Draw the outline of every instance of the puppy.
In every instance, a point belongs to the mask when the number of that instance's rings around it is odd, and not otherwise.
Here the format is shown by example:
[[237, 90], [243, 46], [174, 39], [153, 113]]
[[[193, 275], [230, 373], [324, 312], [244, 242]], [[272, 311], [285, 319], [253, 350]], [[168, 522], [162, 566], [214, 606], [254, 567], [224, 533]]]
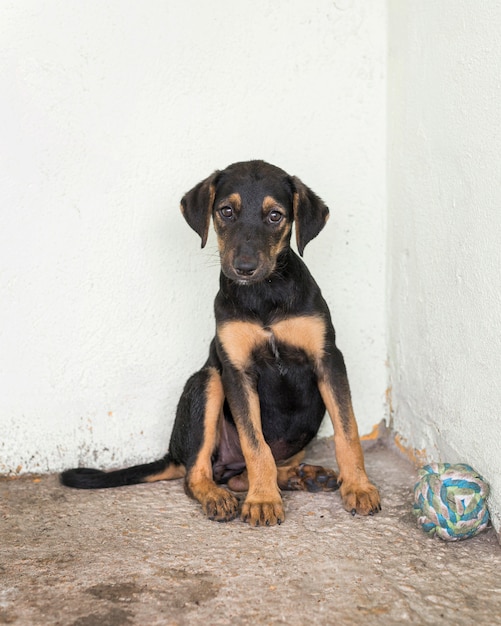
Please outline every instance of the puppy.
[[[185, 219], [199, 236], [204, 247], [212, 220], [217, 235], [221, 266], [220, 287], [214, 303], [216, 330], [205, 365], [187, 381], [181, 396], [167, 454], [159, 461], [109, 472], [80, 468], [63, 472], [61, 483], [74, 488], [103, 488], [184, 477], [187, 493], [199, 501], [207, 517], [226, 522], [238, 516], [252, 525], [278, 525], [285, 519], [281, 490], [340, 490], [344, 506], [351, 514], [373, 514], [380, 510], [380, 496], [366, 474], [343, 356], [336, 345], [330, 312], [318, 286], [302, 260], [290, 247], [293, 224], [298, 252], [302, 257], [305, 246], [323, 229], [329, 210], [321, 199], [296, 177], [261, 160], [233, 164], [203, 180], [184, 196], [180, 206]], [[338, 474], [329, 469], [299, 463], [301, 452], [317, 433], [327, 408], [333, 424]], [[241, 508], [234, 491], [247, 491]]]

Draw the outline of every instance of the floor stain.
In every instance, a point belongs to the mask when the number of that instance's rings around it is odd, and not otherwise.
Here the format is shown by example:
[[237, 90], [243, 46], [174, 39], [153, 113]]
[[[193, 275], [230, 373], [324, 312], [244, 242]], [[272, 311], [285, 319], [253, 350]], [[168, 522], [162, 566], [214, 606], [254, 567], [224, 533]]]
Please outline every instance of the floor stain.
[[70, 625], [72, 626], [124, 626], [134, 623], [133, 617], [129, 611], [117, 608], [113, 608], [103, 613], [95, 613], [85, 616], [79, 618]]

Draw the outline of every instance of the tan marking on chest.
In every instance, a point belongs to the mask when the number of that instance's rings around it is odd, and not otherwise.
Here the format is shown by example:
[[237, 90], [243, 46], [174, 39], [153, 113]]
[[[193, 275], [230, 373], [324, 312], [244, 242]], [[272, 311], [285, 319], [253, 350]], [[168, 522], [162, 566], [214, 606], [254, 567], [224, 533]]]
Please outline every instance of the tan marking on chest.
[[325, 340], [325, 323], [322, 318], [315, 316], [299, 316], [282, 320], [272, 325], [271, 329], [276, 340], [283, 343], [303, 350], [311, 357], [318, 359], [323, 356]]
[[322, 358], [324, 350], [325, 332], [325, 325], [324, 320], [316, 316], [299, 316], [279, 321], [266, 328], [257, 323], [238, 321], [227, 322], [218, 327], [218, 335], [224, 350], [232, 364], [239, 369], [243, 369], [249, 364], [253, 351], [267, 344], [271, 344], [272, 349], [279, 342], [303, 350], [311, 357], [316, 360]]
[[265, 329], [258, 323], [238, 321], [234, 321], [224, 323], [218, 328], [217, 332], [223, 348], [229, 359], [232, 364], [239, 369], [243, 369], [248, 365], [253, 351], [267, 342], [270, 336], [270, 331]]

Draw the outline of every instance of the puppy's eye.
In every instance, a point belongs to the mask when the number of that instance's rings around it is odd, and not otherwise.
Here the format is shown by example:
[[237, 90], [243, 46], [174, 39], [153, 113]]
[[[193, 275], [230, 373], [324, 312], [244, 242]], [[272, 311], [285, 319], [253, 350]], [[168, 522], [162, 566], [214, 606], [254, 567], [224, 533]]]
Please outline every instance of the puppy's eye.
[[233, 208], [229, 206], [222, 206], [219, 211], [223, 218], [229, 219], [233, 217], [234, 213]]
[[271, 223], [275, 224], [279, 223], [282, 219], [283, 216], [279, 211], [273, 210], [268, 214], [268, 221]]

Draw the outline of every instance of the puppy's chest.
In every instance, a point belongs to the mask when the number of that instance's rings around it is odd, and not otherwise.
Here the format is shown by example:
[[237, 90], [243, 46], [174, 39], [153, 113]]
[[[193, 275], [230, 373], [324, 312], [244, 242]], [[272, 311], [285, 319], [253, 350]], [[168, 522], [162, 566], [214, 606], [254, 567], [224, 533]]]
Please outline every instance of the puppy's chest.
[[317, 316], [300, 316], [281, 320], [268, 326], [264, 326], [256, 322], [242, 321], [234, 321], [226, 322], [218, 327], [218, 335], [220, 343], [229, 361], [238, 369], [245, 369], [254, 362], [272, 365], [280, 371], [285, 371], [288, 363], [294, 363], [315, 362], [322, 358], [325, 340], [325, 324], [323, 319]]
[[311, 359], [304, 350], [290, 343], [288, 344], [279, 341], [271, 329], [270, 329], [268, 341], [256, 348], [252, 355], [252, 360], [259, 366], [263, 366], [277, 370], [281, 376], [285, 376], [293, 366], [308, 364]]

